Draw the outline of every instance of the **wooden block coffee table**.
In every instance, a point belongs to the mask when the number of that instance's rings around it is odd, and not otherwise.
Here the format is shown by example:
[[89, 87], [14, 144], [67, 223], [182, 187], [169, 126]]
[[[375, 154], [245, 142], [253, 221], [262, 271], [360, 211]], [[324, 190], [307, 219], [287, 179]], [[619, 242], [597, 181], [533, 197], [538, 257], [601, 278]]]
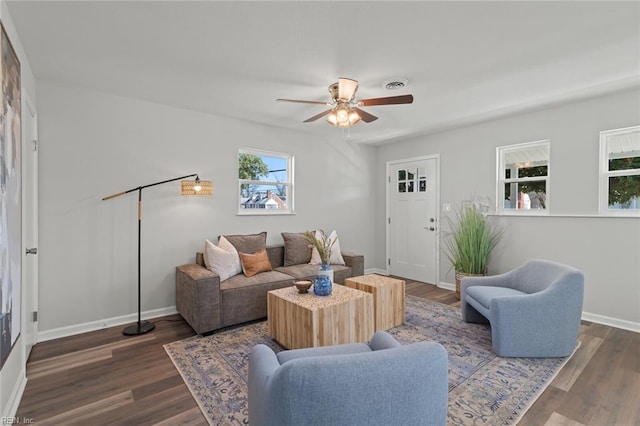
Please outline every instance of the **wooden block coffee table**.
[[269, 291], [267, 299], [267, 311], [270, 335], [283, 346], [289, 349], [293, 349], [369, 341], [374, 333], [373, 314], [373, 298], [371, 294], [334, 283], [331, 295], [322, 297], [314, 295], [311, 289], [308, 294], [298, 294], [296, 287], [290, 287]]
[[365, 291], [373, 295], [375, 326], [375, 331], [385, 330], [404, 323], [405, 311], [405, 281], [375, 274], [369, 274], [345, 279], [345, 286]]

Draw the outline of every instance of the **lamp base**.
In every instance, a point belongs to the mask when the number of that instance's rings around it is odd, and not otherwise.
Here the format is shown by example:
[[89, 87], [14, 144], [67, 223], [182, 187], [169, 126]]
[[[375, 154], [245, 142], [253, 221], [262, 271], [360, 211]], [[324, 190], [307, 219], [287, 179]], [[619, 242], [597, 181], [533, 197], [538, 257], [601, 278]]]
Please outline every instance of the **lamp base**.
[[155, 329], [155, 324], [146, 321], [142, 321], [144, 322], [137, 323], [131, 326], [126, 327], [123, 331], [123, 335], [128, 335], [128, 336], [145, 334]]

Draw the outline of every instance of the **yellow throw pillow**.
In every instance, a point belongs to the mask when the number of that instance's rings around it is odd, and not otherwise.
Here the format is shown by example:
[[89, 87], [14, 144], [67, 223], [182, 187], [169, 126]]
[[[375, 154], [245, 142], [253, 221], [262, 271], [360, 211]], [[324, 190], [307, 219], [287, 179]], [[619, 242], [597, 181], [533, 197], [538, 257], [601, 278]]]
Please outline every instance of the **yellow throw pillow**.
[[273, 271], [272, 266], [268, 257], [266, 249], [263, 248], [252, 254], [245, 253], [239, 252], [243, 273], [248, 277], [250, 277], [262, 272]]

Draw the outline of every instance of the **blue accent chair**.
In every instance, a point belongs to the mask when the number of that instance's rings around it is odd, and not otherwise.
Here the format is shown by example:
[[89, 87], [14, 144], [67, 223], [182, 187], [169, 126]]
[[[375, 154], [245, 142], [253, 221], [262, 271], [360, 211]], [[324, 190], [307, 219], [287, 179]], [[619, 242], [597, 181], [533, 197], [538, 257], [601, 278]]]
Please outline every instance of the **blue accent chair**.
[[448, 366], [447, 353], [443, 346], [435, 342], [424, 342], [402, 345], [389, 334], [382, 331], [376, 333], [369, 343], [359, 343], [283, 351], [276, 354], [268, 346], [261, 344], [254, 346], [250, 354], [248, 388], [249, 423], [253, 426], [319, 426], [346, 425], [350, 426], [427, 425], [445, 425], [447, 420], [448, 396]]
[[461, 305], [462, 319], [467, 322], [491, 324], [493, 350], [500, 357], [563, 357], [571, 355], [576, 346], [582, 311], [584, 287], [584, 277], [581, 272], [571, 267], [550, 261], [534, 259], [513, 270], [499, 275], [482, 277], [464, 277], [461, 281]]

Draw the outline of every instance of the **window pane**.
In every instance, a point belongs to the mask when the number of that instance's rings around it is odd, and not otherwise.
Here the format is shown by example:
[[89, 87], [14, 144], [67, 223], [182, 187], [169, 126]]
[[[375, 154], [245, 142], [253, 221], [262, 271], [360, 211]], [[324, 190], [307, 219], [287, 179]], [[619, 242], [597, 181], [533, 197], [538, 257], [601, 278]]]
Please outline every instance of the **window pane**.
[[531, 182], [509, 183], [505, 184], [505, 197], [503, 205], [505, 209], [516, 209], [520, 210], [541, 209], [546, 209], [546, 181], [529, 181]]
[[609, 171], [623, 170], [627, 170], [640, 169], [640, 155], [635, 157], [629, 157], [613, 159], [609, 159]]
[[634, 175], [632, 176], [627, 176], [609, 177], [609, 193], [608, 204], [610, 209], [621, 209], [640, 210], [640, 175]]
[[288, 209], [287, 200], [288, 186], [284, 184], [282, 185], [267, 185], [259, 184], [255, 185], [247, 184], [242, 184], [241, 186], [240, 209], [261, 209], [284, 210]]
[[239, 153], [239, 179], [282, 182], [286, 183], [288, 179], [287, 166], [287, 158], [263, 155], [243, 153]]
[[617, 134], [609, 135], [607, 139], [607, 144], [609, 164], [609, 171], [622, 170], [640, 169], [640, 132], [636, 131], [634, 132], [628, 132]]
[[[547, 166], [549, 160], [548, 149], [546, 145], [541, 144], [527, 148], [509, 151], [504, 153], [504, 165], [506, 169], [518, 169], [518, 170], [530, 168], [535, 168], [538, 166]], [[540, 173], [534, 176], [542, 176]], [[518, 175], [521, 177], [524, 175], [520, 174]], [[546, 169], [544, 171], [546, 174]], [[541, 172], [542, 170], [537, 171]]]

